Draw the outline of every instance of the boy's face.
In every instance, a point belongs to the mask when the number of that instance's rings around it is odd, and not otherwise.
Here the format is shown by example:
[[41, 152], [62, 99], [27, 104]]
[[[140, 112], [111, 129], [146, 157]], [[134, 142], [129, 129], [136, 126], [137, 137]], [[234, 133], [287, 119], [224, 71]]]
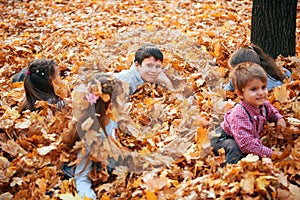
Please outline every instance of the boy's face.
[[142, 78], [145, 82], [149, 82], [154, 83], [158, 76], [162, 71], [161, 67], [162, 63], [161, 61], [157, 60], [153, 57], [151, 55], [151, 57], [144, 59], [141, 65], [139, 65], [136, 61], [136, 67], [139, 72], [140, 73]]
[[241, 99], [242, 99], [247, 103], [253, 106], [258, 107], [263, 104], [268, 94], [267, 85], [267, 83], [266, 82], [262, 82], [261, 80], [256, 78], [248, 82], [242, 94], [241, 95], [238, 91], [237, 93], [240, 98]]

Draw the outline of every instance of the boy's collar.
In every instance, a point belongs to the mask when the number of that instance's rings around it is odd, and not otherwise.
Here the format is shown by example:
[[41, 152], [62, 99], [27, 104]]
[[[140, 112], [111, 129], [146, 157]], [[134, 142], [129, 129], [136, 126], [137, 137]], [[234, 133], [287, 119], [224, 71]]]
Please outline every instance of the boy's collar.
[[246, 108], [251, 114], [252, 115], [259, 115], [261, 112], [262, 107], [263, 109], [263, 105], [259, 106], [258, 108], [249, 104], [243, 100], [240, 100], [240, 104]]

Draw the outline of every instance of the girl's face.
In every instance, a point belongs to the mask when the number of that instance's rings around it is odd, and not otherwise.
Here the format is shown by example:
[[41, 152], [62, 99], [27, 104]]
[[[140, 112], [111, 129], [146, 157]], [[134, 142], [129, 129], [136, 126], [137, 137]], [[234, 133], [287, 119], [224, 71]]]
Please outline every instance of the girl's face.
[[157, 60], [152, 56], [151, 57], [144, 59], [141, 65], [139, 65], [136, 61], [136, 67], [139, 72], [140, 73], [142, 78], [145, 82], [149, 82], [151, 83], [155, 82], [158, 76], [162, 71], [161, 67], [162, 63], [161, 61]]
[[267, 85], [267, 83], [266, 82], [262, 82], [261, 80], [256, 78], [248, 82], [242, 94], [239, 94], [239, 92], [237, 92], [238, 96], [247, 103], [255, 107], [258, 107], [263, 104], [268, 94]]

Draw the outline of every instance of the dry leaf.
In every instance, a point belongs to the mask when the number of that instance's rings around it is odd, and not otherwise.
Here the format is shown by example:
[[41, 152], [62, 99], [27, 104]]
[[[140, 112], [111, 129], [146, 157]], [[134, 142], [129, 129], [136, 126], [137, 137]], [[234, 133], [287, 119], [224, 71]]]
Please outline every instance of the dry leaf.
[[[233, 51], [249, 45], [252, 1], [199, 1], [195, 3], [188, 1], [152, 1], [150, 6], [144, 1], [112, 3], [108, 1], [71, 1], [55, 0], [50, 3], [46, 1], [7, 1], [2, 9], [6, 19], [0, 22], [3, 41], [0, 45], [0, 84], [1, 88], [0, 111], [0, 139], [1, 143], [0, 171], [1, 199], [81, 199], [76, 192], [74, 179], [65, 180], [60, 167], [67, 162], [75, 166], [78, 149], [86, 150], [83, 141], [75, 143], [73, 147], [60, 143], [62, 133], [70, 129], [69, 122], [81, 119], [89, 105], [88, 101], [85, 97], [86, 88], [77, 88], [78, 83], [90, 81], [78, 75], [87, 73], [91, 70], [106, 72], [118, 72], [131, 67], [135, 52], [144, 42], [156, 44], [164, 53], [164, 61], [162, 67], [173, 83], [176, 90], [170, 91], [159, 85], [147, 84], [135, 92], [127, 102], [121, 95], [116, 97], [117, 105], [113, 105], [113, 117], [116, 121], [123, 120], [122, 128], [117, 130], [118, 141], [99, 141], [94, 134], [87, 133], [88, 143], [96, 142], [89, 158], [101, 165], [108, 164], [108, 157], [118, 160], [118, 166], [110, 174], [105, 166], [93, 176], [93, 188], [98, 195], [98, 199], [216, 199], [297, 199], [299, 195], [299, 183], [298, 179], [300, 143], [299, 139], [300, 127], [299, 116], [300, 42], [296, 46], [296, 56], [277, 58], [278, 66], [283, 66], [291, 70], [293, 81], [289, 81], [269, 92], [269, 100], [277, 108], [287, 121], [286, 135], [281, 138], [273, 137], [277, 130], [266, 124], [263, 134], [266, 146], [284, 151], [286, 159], [267, 163], [255, 156], [250, 155], [237, 164], [221, 167], [225, 160], [224, 148], [220, 157], [214, 156], [207, 142], [205, 131], [219, 124], [223, 115], [236, 100], [234, 93], [224, 92], [222, 86], [228, 82], [228, 60]], [[53, 58], [59, 66], [63, 84], [54, 84], [55, 92], [62, 98], [72, 99], [73, 104], [67, 104], [65, 109], [59, 110], [43, 101], [37, 103], [38, 110], [34, 112], [28, 111], [18, 114], [18, 109], [24, 94], [23, 82], [12, 83], [12, 76], [23, 69], [33, 58]], [[92, 92], [107, 101], [109, 96], [103, 95], [98, 83]], [[120, 108], [129, 101], [131, 105], [124, 114]], [[88, 130], [92, 123], [90, 119], [83, 124], [83, 129]], [[300, 30], [299, 16], [297, 16], [296, 30]], [[103, 181], [101, 173], [112, 176]], [[128, 85], [121, 88], [128, 94]], [[69, 91], [78, 91], [70, 96]], [[42, 16], [38, 18], [36, 10]]]
[[16, 120], [15, 127], [17, 129], [25, 129], [29, 128], [31, 124], [32, 124], [30, 120], [26, 119], [18, 119], [20, 120]]
[[274, 93], [275, 99], [279, 101], [280, 103], [284, 103], [288, 101], [289, 97], [289, 92], [286, 88], [286, 85], [282, 85], [282, 86], [274, 88]]
[[245, 176], [244, 174], [242, 181], [241, 179], [241, 187], [243, 192], [251, 195], [252, 193], [253, 195], [254, 189], [255, 179], [254, 175], [250, 172], [248, 172], [248, 174], [247, 172]]
[[48, 146], [42, 147], [41, 148], [37, 148], [37, 153], [38, 151], [39, 155], [44, 156], [46, 155], [51, 151], [57, 148], [56, 146], [52, 145]]
[[[67, 193], [65, 194], [59, 194], [59, 198], [62, 200], [82, 200], [82, 199], [76, 192], [75, 196], [71, 193]], [[86, 197], [85, 199], [87, 200]]]

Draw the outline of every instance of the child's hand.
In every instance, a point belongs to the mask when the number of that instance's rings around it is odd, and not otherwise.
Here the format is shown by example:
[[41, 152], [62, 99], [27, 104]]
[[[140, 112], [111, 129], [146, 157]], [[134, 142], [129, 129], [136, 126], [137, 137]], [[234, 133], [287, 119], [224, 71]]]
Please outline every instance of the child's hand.
[[156, 80], [159, 81], [160, 81], [160, 83], [165, 85], [169, 90], [174, 90], [172, 82], [170, 80], [162, 70], [161, 72], [158, 76]]
[[284, 150], [283, 152], [282, 152], [275, 150], [272, 151], [271, 159], [274, 160], [282, 160], [286, 158], [290, 155], [291, 151], [291, 149], [292, 149], [290, 145], [288, 145]]
[[284, 119], [282, 118], [277, 121], [277, 126], [281, 128], [281, 131], [284, 131], [286, 128], [286, 123]]
[[280, 160], [281, 158], [282, 152], [273, 150], [272, 152], [271, 159], [274, 160]]

